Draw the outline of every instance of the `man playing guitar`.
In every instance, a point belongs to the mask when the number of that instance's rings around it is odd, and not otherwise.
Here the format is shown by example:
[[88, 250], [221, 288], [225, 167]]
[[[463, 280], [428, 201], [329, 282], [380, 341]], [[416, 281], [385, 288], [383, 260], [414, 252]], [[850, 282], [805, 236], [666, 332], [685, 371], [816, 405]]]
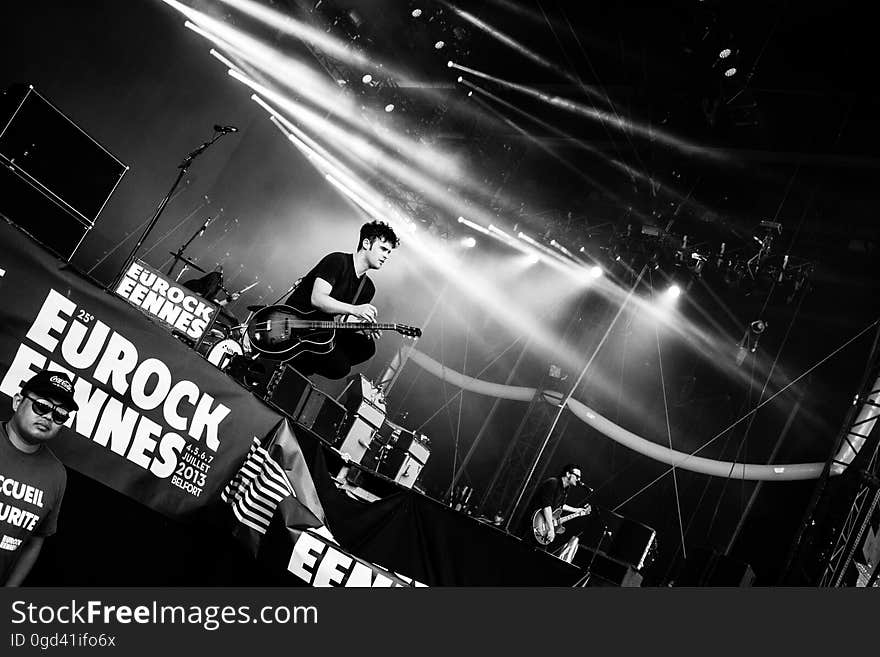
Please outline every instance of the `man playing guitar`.
[[554, 542], [558, 534], [564, 531], [554, 514], [569, 513], [573, 515], [588, 515], [591, 511], [591, 506], [587, 504], [581, 508], [569, 506], [566, 502], [568, 494], [570, 488], [579, 484], [582, 478], [581, 469], [577, 464], [569, 463], [563, 468], [559, 476], [548, 479], [539, 486], [533, 499], [532, 508], [534, 513], [532, 529], [536, 540], [542, 545], [549, 546]]
[[[309, 319], [331, 319], [337, 315], [348, 315], [359, 321], [374, 323], [377, 319], [377, 308], [370, 303], [375, 293], [375, 285], [365, 274], [370, 270], [379, 270], [400, 242], [390, 225], [380, 221], [374, 221], [361, 226], [357, 251], [353, 253], [334, 252], [327, 255], [311, 270], [307, 273], [285, 303], [298, 309], [318, 311]], [[337, 334], [335, 348], [328, 354], [304, 353], [291, 364], [304, 375], [319, 374], [328, 378], [341, 379], [349, 373], [352, 366], [366, 361], [375, 354], [374, 339], [380, 334], [376, 331], [365, 334], [359, 331], [345, 331]]]

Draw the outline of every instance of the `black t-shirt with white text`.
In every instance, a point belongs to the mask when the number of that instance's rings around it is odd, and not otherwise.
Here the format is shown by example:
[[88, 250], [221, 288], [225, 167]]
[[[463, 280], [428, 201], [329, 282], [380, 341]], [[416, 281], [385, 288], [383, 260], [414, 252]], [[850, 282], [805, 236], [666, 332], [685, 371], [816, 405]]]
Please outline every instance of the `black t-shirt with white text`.
[[5, 582], [10, 568], [20, 556], [20, 548], [33, 536], [46, 537], [55, 534], [60, 507], [66, 486], [67, 475], [64, 467], [47, 446], [43, 445], [33, 454], [24, 453], [11, 443], [4, 425], [0, 423], [0, 582]]

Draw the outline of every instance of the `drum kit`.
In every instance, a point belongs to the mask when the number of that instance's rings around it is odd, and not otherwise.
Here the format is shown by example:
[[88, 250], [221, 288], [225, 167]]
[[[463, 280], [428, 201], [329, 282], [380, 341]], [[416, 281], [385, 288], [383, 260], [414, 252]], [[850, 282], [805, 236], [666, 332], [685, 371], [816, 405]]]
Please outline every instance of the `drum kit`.
[[[248, 318], [242, 322], [225, 308], [228, 302], [237, 300], [240, 296], [257, 285], [259, 280], [232, 294], [224, 285], [222, 265], [209, 272], [184, 254], [190, 244], [203, 234], [213, 219], [209, 218], [177, 251], [169, 251], [171, 262], [167, 273], [170, 277], [178, 263], [183, 263], [183, 268], [177, 275], [177, 281], [189, 267], [202, 274], [201, 278], [185, 281], [183, 285], [208, 301], [218, 304], [219, 310], [214, 321], [198, 343], [193, 343], [187, 337], [174, 333], [176, 337], [192, 347], [214, 366], [252, 389], [259, 389], [265, 386], [271, 373], [258, 357], [258, 351], [252, 348], [247, 333], [248, 324], [255, 313], [267, 306], [261, 304], [247, 306]], [[299, 278], [275, 303], [279, 302], [293, 292], [303, 279]]]
[[[253, 354], [247, 335], [246, 328], [252, 314], [266, 306], [252, 305], [247, 307], [249, 314], [247, 320], [242, 322], [221, 304], [215, 320], [196, 347], [196, 351], [213, 365], [225, 373], [235, 357], [250, 358]], [[222, 267], [219, 271], [208, 272], [196, 263], [180, 253], [169, 252], [175, 259], [183, 262], [186, 266], [205, 275], [201, 278], [183, 284], [211, 301], [220, 298], [233, 301], [257, 285], [259, 280], [232, 294], [224, 285]], [[211, 289], [200, 289], [205, 281]]]

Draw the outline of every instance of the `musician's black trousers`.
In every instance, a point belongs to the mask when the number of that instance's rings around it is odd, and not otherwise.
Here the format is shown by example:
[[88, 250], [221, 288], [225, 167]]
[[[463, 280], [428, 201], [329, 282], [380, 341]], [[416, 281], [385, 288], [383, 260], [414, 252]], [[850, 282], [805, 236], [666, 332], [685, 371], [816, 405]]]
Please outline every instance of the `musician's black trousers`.
[[291, 361], [291, 366], [306, 376], [317, 374], [330, 379], [342, 379], [350, 373], [352, 366], [362, 363], [369, 359], [375, 354], [376, 348], [375, 341], [359, 333], [338, 331], [336, 336], [335, 347], [329, 354], [320, 355], [305, 353]]

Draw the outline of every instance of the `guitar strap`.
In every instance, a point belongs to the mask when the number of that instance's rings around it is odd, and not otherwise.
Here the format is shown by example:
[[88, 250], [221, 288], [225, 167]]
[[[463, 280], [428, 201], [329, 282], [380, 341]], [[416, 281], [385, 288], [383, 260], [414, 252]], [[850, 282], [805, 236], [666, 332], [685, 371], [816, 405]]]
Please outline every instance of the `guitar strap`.
[[361, 279], [360, 283], [358, 287], [351, 303], [354, 305], [357, 305], [357, 301], [360, 294], [366, 282], [367, 278], [366, 274], [364, 274]]

